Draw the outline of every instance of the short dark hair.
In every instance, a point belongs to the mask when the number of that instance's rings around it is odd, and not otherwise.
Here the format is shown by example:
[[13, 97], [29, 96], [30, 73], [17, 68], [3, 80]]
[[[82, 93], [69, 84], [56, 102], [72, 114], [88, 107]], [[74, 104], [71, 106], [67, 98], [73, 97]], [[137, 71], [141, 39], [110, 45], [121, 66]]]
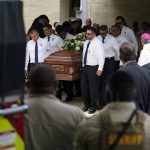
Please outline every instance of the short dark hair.
[[43, 28], [46, 27], [50, 29], [52, 29], [52, 25], [50, 24], [45, 24], [43, 27]]
[[125, 62], [136, 60], [137, 54], [136, 50], [134, 46], [127, 42], [126, 42], [122, 44], [120, 48], [120, 59], [124, 61]]
[[39, 33], [39, 30], [35, 27], [31, 27], [28, 32], [29, 34], [33, 34], [31, 33], [35, 32]]
[[99, 29], [100, 30], [104, 31], [108, 30], [108, 27], [105, 25], [101, 25]]
[[118, 28], [121, 33], [121, 27], [118, 25], [112, 25], [111, 28]]
[[53, 92], [55, 88], [56, 79], [54, 71], [53, 71], [49, 65], [43, 64], [39, 64], [35, 66], [29, 73], [29, 88], [31, 93], [53, 93]]
[[135, 93], [135, 89], [134, 80], [131, 75], [130, 76], [127, 72], [123, 71], [117, 71], [117, 72], [113, 74], [110, 78], [108, 83], [108, 87], [107, 91], [110, 99], [110, 101], [129, 101], [134, 100]]
[[122, 16], [118, 16], [114, 19], [118, 20], [122, 20], [123, 23], [126, 27], [127, 25], [126, 19]]
[[40, 20], [41, 19], [45, 19], [49, 22], [50, 21], [48, 17], [45, 15], [43, 14], [39, 16], [38, 19]]
[[120, 19], [119, 20], [125, 21], [125, 18], [122, 16], [117, 16], [116, 19], [116, 20]]
[[95, 35], [96, 33], [96, 31], [94, 27], [88, 27], [86, 30], [86, 31], [89, 30], [93, 32]]
[[63, 32], [66, 32], [64, 28], [63, 29], [62, 25], [58, 25], [56, 28], [57, 35], [58, 34], [59, 34]]

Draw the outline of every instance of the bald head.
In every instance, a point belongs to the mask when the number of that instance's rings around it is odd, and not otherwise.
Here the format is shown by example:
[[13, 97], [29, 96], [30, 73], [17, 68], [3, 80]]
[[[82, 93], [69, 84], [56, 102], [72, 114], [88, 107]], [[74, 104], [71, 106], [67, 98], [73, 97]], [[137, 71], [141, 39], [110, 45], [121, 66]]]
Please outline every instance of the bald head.
[[87, 18], [85, 22], [88, 27], [91, 27], [92, 22], [90, 18]]

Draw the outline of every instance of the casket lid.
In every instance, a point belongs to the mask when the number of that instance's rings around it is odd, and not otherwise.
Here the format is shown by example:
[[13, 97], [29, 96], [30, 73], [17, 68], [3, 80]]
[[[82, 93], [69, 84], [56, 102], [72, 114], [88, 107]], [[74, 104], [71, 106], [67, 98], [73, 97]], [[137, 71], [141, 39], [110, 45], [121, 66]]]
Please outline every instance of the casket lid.
[[81, 63], [82, 59], [82, 53], [74, 51], [60, 50], [62, 51], [58, 51], [54, 53], [53, 53], [50, 55], [45, 59], [45, 63], [52, 64], [70, 64], [77, 63]]

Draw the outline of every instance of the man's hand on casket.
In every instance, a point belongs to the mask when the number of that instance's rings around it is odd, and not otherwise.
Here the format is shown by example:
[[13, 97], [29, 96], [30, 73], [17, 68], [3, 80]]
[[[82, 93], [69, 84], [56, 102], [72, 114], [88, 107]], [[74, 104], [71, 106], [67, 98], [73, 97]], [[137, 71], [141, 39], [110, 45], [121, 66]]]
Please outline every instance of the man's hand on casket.
[[96, 74], [97, 76], [101, 76], [102, 75], [102, 71], [101, 70], [97, 70]]

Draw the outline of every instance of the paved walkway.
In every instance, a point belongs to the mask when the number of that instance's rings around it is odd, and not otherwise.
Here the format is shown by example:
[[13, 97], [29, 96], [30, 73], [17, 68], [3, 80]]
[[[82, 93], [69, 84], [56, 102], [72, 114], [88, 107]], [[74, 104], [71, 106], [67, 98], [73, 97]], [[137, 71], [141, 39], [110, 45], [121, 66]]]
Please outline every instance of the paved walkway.
[[[81, 98], [82, 97], [79, 97], [75, 98], [71, 101], [68, 102], [64, 101], [62, 102], [66, 102], [65, 103], [79, 107], [81, 110], [83, 107], [83, 102]], [[90, 117], [98, 113], [100, 111], [97, 111], [93, 114], [88, 114], [88, 112], [84, 112], [85, 116]]]

